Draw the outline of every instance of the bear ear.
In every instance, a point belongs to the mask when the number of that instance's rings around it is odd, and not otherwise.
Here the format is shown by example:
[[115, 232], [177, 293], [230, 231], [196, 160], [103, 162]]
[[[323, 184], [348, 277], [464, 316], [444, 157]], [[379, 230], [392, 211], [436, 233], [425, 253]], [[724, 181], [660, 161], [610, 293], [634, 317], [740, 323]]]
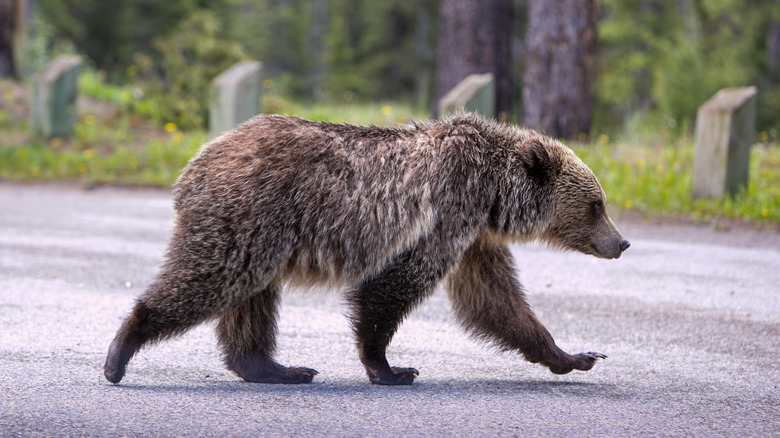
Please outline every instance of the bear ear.
[[520, 156], [522, 164], [525, 169], [527, 174], [530, 178], [538, 183], [543, 183], [552, 177], [552, 165], [550, 156], [548, 150], [537, 140], [528, 140], [521, 145], [520, 150]]

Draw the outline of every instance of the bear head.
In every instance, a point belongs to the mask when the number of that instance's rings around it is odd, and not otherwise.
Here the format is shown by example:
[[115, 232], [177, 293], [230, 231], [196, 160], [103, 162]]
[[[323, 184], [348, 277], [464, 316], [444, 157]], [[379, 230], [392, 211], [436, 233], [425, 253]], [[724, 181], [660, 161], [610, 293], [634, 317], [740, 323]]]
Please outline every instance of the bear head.
[[543, 241], [557, 248], [576, 251], [608, 259], [618, 258], [631, 244], [623, 237], [609, 216], [605, 207], [606, 197], [598, 181], [592, 172], [568, 147], [553, 139], [536, 134], [525, 140], [518, 148], [519, 160], [524, 169], [526, 180], [531, 182], [532, 189], [544, 200], [536, 203], [545, 211], [537, 216], [542, 220], [535, 234]]

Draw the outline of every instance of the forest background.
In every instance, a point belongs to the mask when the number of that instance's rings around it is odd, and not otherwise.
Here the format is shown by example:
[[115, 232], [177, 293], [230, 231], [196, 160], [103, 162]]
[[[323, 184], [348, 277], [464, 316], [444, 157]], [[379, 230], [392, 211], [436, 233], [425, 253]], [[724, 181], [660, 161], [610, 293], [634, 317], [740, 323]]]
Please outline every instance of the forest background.
[[[327, 100], [333, 102], [403, 100], [425, 111], [434, 112], [436, 96], [436, 59], [442, 1], [434, 0], [146, 0], [101, 1], [95, 0], [35, 0], [25, 48], [16, 57], [20, 74], [28, 78], [57, 52], [77, 51], [84, 54], [92, 67], [106, 73], [109, 82], [137, 82], [152, 93], [158, 91], [185, 101], [207, 88], [208, 82], [222, 68], [239, 59], [254, 59], [263, 62], [266, 90], [296, 101]], [[759, 86], [758, 131], [773, 140], [777, 137], [780, 91], [778, 84], [780, 65], [780, 0], [600, 0], [598, 6], [596, 62], [593, 89], [593, 134], [616, 134], [639, 129], [680, 135], [691, 130], [697, 107], [722, 87], [753, 85]], [[522, 91], [529, 1], [511, 0], [510, 36], [512, 87], [508, 119], [521, 122], [523, 110]], [[191, 118], [197, 126], [204, 123], [202, 113], [195, 117], [181, 109], [166, 117], [186, 127]]]
[[[437, 99], [462, 78], [464, 62], [476, 73], [501, 70], [497, 78], [498, 117], [566, 139], [601, 179], [613, 206], [646, 214], [668, 214], [704, 219], [718, 217], [780, 222], [780, 154], [777, 143], [780, 120], [780, 0], [121, 0], [0, 0], [0, 31], [8, 31], [12, 8], [26, 4], [23, 31], [13, 39], [14, 86], [0, 80], [0, 178], [21, 180], [78, 178], [94, 184], [103, 182], [169, 186], [188, 159], [206, 139], [210, 80], [239, 60], [260, 60], [263, 66], [261, 111], [343, 122], [392, 124], [435, 116]], [[697, 108], [722, 87], [758, 86], [756, 145], [751, 156], [751, 181], [742, 194], [718, 200], [691, 200], [693, 130]], [[82, 108], [73, 138], [43, 139], [29, 136], [23, 101], [30, 91], [25, 85], [49, 61], [61, 53], [78, 53], [84, 61], [79, 91], [93, 102], [89, 108]], [[539, 40], [543, 49], [556, 50], [587, 42], [568, 64], [557, 57], [552, 64], [574, 66], [572, 82], [541, 84], [563, 96], [547, 111], [556, 114], [588, 106], [586, 123], [566, 133], [528, 123], [530, 89], [539, 87], [527, 73], [538, 59]], [[566, 86], [584, 92], [582, 103], [566, 103]], [[106, 102], [117, 111], [101, 111]], [[4, 65], [0, 52], [0, 77]]]

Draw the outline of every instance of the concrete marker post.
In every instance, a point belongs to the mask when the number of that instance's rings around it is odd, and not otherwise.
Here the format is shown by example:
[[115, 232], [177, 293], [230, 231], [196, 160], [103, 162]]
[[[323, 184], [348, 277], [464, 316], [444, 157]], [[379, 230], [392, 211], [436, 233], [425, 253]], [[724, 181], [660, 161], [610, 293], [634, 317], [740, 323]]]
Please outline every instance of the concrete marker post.
[[444, 96], [439, 100], [439, 113], [440, 117], [462, 110], [477, 112], [488, 118], [493, 118], [495, 114], [495, 91], [494, 78], [492, 73], [485, 74], [473, 74], [468, 76], [464, 79]]
[[51, 138], [70, 135], [73, 131], [77, 117], [78, 78], [80, 73], [81, 57], [73, 55], [62, 55], [52, 61], [34, 78], [33, 85], [32, 116], [31, 128], [35, 133]]
[[260, 110], [260, 81], [261, 63], [256, 61], [245, 61], [236, 64], [216, 77], [212, 83], [212, 95], [209, 112], [209, 133], [212, 138], [232, 129], [239, 124], [258, 114]]
[[700, 107], [697, 113], [695, 137], [695, 156], [692, 194], [694, 199], [703, 198], [721, 198], [727, 193], [735, 196], [743, 187], [747, 187], [751, 146], [755, 140], [756, 86], [722, 89]]

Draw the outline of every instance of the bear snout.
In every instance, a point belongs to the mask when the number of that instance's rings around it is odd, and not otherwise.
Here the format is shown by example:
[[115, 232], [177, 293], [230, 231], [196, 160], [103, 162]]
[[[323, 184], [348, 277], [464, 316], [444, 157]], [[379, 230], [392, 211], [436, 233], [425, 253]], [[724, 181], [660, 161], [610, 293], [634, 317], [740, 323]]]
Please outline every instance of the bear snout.
[[591, 245], [592, 254], [598, 257], [608, 259], [615, 259], [620, 258], [621, 254], [630, 246], [631, 243], [621, 237], [616, 238], [618, 239], [613, 238], [605, 239], [597, 243]]
[[[609, 258], [613, 258], [615, 259], [620, 258], [623, 252], [627, 250], [630, 246], [630, 242], [622, 238], [619, 242], [618, 247], [618, 251], [612, 252], [614, 253], [610, 256], [606, 256]], [[614, 249], [614, 243], [612, 246], [613, 246]]]

